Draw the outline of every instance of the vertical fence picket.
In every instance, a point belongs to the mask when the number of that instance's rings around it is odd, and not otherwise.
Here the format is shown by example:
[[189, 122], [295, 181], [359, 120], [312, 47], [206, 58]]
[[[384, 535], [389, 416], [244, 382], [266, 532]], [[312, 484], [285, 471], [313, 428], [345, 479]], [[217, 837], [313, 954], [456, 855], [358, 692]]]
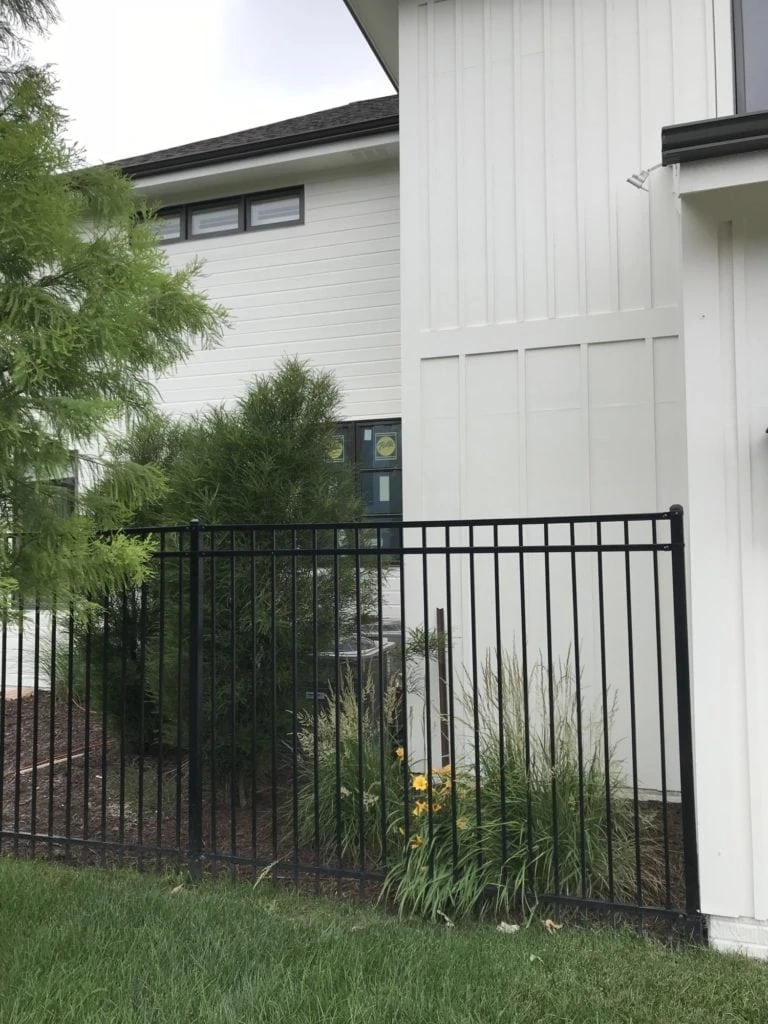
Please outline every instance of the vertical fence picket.
[[685, 877], [685, 908], [689, 916], [698, 915], [700, 910], [699, 872], [696, 826], [693, 742], [688, 634], [687, 590], [686, 578], [684, 514], [681, 506], [675, 505], [670, 508], [672, 576], [677, 694], [678, 732], [680, 756], [683, 840]]
[[188, 818], [189, 822], [188, 843], [189, 871], [193, 880], [199, 880], [202, 872], [203, 835], [203, 767], [202, 763], [203, 685], [203, 595], [204, 579], [202, 569], [201, 532], [199, 520], [192, 520], [189, 529], [189, 637], [189, 761]]

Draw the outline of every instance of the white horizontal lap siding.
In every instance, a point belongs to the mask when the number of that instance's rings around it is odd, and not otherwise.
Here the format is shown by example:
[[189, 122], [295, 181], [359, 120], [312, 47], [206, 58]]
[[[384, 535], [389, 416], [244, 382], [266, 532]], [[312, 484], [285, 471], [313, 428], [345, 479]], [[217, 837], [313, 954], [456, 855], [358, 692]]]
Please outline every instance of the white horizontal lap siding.
[[241, 395], [254, 375], [270, 372], [286, 356], [299, 356], [317, 368], [333, 370], [344, 394], [342, 414], [346, 419], [400, 416], [400, 355], [399, 188], [395, 162], [312, 174], [300, 180], [275, 181], [273, 186], [303, 184], [305, 191], [305, 224], [198, 240], [166, 247], [171, 266], [180, 267], [197, 255], [205, 262], [200, 286], [212, 300], [228, 308], [232, 323], [220, 348], [196, 353], [173, 374], [159, 381], [161, 406], [175, 415], [187, 414], [212, 403], [228, 402]]

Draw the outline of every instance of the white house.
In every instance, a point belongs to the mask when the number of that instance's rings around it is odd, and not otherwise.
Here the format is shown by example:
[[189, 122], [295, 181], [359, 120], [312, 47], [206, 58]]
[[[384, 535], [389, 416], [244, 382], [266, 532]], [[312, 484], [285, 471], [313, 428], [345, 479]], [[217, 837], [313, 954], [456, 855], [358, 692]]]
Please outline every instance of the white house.
[[[684, 505], [688, 511], [695, 755], [702, 905], [714, 944], [768, 956], [768, 440], [768, 347], [765, 342], [768, 260], [768, 74], [763, 56], [768, 42], [768, 5], [758, 0], [346, 0], [364, 33], [399, 88], [405, 515], [491, 514], [503, 507], [536, 514]], [[646, 192], [625, 181], [647, 170]]]
[[[768, 955], [768, 582], [768, 351], [760, 333], [768, 265], [768, 113], [768, 76], [760, 64], [768, 36], [768, 7], [758, 0], [344, 0], [400, 93], [389, 97], [120, 162], [144, 193], [165, 208], [162, 231], [172, 263], [204, 257], [207, 291], [232, 309], [234, 328], [221, 349], [197, 354], [177, 376], [160, 383], [165, 407], [180, 412], [233, 396], [254, 372], [269, 369], [283, 353], [298, 353], [335, 370], [346, 392], [347, 449], [356, 458], [376, 428], [396, 433], [402, 420], [402, 512], [406, 520], [649, 511], [680, 503], [688, 512], [695, 758], [702, 907], [715, 945]], [[398, 516], [393, 485], [388, 508], [369, 511]]]

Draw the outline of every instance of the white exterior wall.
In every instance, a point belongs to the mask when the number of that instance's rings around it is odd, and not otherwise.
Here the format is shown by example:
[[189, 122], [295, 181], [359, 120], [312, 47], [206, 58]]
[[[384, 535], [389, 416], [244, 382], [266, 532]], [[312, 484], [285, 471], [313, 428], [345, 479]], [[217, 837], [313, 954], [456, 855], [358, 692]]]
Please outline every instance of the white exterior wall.
[[[220, 348], [196, 353], [187, 364], [159, 383], [162, 407], [178, 416], [211, 404], [229, 401], [242, 393], [253, 375], [271, 371], [282, 357], [296, 355], [335, 373], [344, 393], [343, 418], [370, 419], [400, 415], [400, 381], [399, 208], [397, 163], [393, 161], [303, 173], [295, 169], [288, 180], [283, 174], [238, 186], [244, 192], [301, 184], [305, 187], [305, 224], [168, 245], [167, 252], [172, 266], [182, 266], [198, 255], [205, 263], [201, 284], [211, 299], [228, 307], [233, 324]], [[216, 196], [209, 191], [200, 199]]]
[[[768, 702], [768, 516], [768, 348], [765, 342], [768, 296], [768, 184], [690, 193], [683, 198], [683, 288], [689, 421], [691, 601], [699, 844], [703, 910], [710, 914], [710, 937], [717, 946], [768, 958]], [[721, 176], [753, 161], [740, 157], [697, 165], [684, 175], [700, 183], [708, 169]]]
[[679, 369], [679, 220], [670, 169], [651, 174], [649, 195], [626, 184], [627, 175], [659, 162], [661, 125], [716, 113], [712, 0], [425, 0], [400, 0], [400, 27], [403, 350], [407, 516], [573, 513], [651, 510], [686, 501], [683, 379]]
[[654, 170], [647, 196], [624, 183], [628, 175], [659, 162], [661, 126], [734, 112], [730, 0], [400, 0], [401, 182], [403, 218], [403, 344], [406, 513], [410, 516], [533, 514], [658, 509], [677, 501], [688, 508], [694, 731], [702, 910], [709, 915], [711, 940], [719, 947], [768, 957], [768, 698], [768, 518], [768, 353], [764, 338], [768, 268], [768, 192], [727, 187], [768, 180], [763, 153], [684, 169], [698, 195], [683, 195], [682, 255], [677, 172]]
[[[647, 512], [687, 503], [684, 376], [680, 330], [680, 233], [672, 170], [654, 171], [647, 194], [625, 183], [629, 175], [659, 162], [662, 125], [714, 115], [717, 108], [712, 0], [400, 0], [400, 32], [404, 479], [405, 518], [427, 518]], [[659, 711], [650, 646], [652, 601], [648, 575], [634, 593], [641, 788], [660, 788]], [[619, 703], [614, 733], [627, 766], [629, 709], [624, 579], [617, 565], [606, 573], [606, 604], [618, 613], [607, 651], [611, 688]], [[597, 682], [599, 657], [594, 575], [586, 566], [580, 586], [581, 662], [588, 694]], [[555, 658], [565, 658], [574, 643], [566, 579], [554, 586]], [[668, 681], [665, 705], [668, 754], [676, 749], [674, 696]], [[527, 628], [531, 656], [546, 648], [542, 620]], [[528, 604], [543, 606], [542, 584], [532, 571]], [[503, 643], [518, 645], [513, 598], [506, 598], [512, 609]], [[670, 789], [680, 784], [674, 756], [668, 766]], [[671, 635], [665, 631], [665, 658], [671, 658]]]

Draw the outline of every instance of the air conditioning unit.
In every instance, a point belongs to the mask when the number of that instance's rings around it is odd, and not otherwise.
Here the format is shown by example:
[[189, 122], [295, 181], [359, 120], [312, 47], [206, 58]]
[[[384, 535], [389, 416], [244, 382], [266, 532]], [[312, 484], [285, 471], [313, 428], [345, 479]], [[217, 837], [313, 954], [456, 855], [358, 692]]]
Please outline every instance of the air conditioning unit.
[[359, 642], [357, 636], [344, 638], [334, 650], [321, 652], [318, 658], [318, 670], [317, 687], [308, 688], [304, 694], [308, 702], [325, 702], [335, 693], [338, 686], [353, 686], [357, 693], [369, 693], [375, 709], [380, 707], [393, 669], [391, 661], [396, 644], [390, 639], [383, 636], [381, 646], [378, 636], [361, 635]]

